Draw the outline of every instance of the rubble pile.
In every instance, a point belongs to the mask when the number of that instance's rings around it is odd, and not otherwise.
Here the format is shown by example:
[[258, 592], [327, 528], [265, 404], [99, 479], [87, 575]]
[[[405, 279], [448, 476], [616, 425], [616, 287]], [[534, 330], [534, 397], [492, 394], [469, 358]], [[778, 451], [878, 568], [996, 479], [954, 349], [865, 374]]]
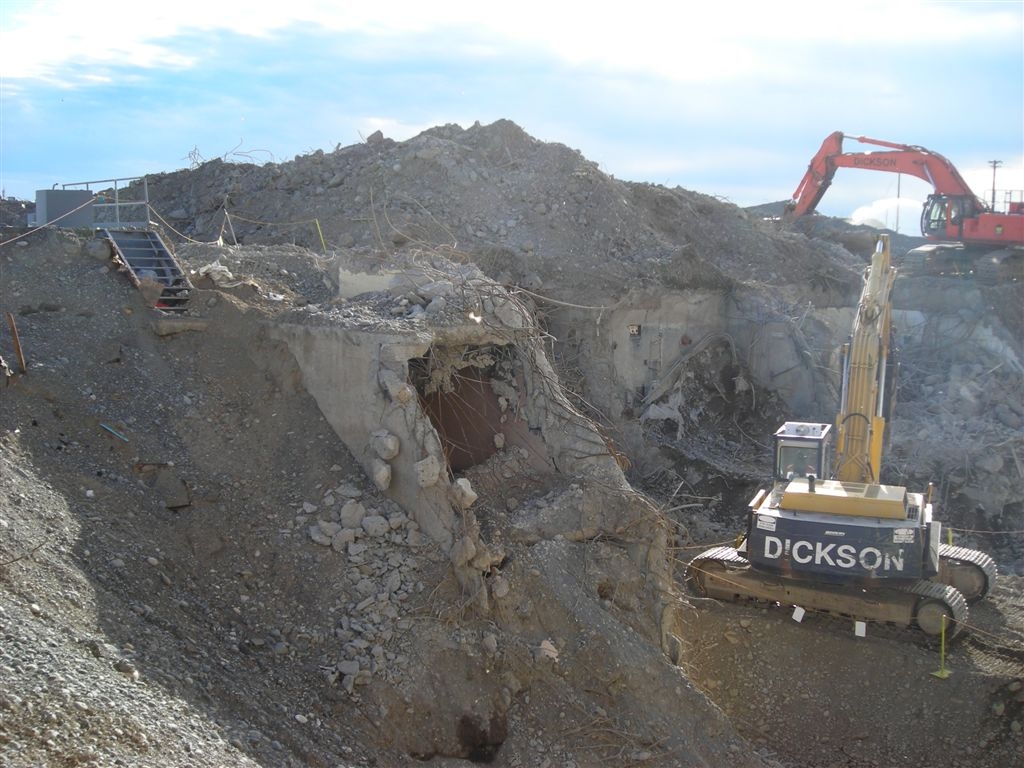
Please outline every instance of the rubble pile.
[[0, 245], [0, 300], [17, 330], [27, 366], [21, 370], [6, 335], [0, 462], [0, 758], [7, 765], [309, 765], [710, 766], [933, 765], [994, 768], [1021, 756], [1024, 575], [1022, 566], [1020, 340], [1000, 315], [1020, 287], [978, 290], [913, 281], [897, 299], [905, 367], [887, 470], [894, 478], [938, 483], [945, 520], [999, 560], [1002, 576], [991, 598], [972, 610], [973, 631], [949, 655], [956, 672], [934, 698], [936, 649], [889, 634], [856, 639], [836, 622], [811, 618], [802, 627], [769, 607], [713, 605], [690, 596], [677, 578], [690, 554], [735, 536], [750, 495], [767, 471], [767, 437], [783, 418], [831, 419], [835, 396], [832, 357], [849, 324], [866, 255], [846, 250], [858, 238], [810, 239], [706, 194], [617, 181], [568, 147], [536, 141], [508, 120], [488, 126], [441, 126], [403, 143], [375, 135], [361, 144], [260, 166], [217, 161], [148, 179], [155, 220], [196, 290], [184, 312], [156, 310], [89, 236], [50, 227]]

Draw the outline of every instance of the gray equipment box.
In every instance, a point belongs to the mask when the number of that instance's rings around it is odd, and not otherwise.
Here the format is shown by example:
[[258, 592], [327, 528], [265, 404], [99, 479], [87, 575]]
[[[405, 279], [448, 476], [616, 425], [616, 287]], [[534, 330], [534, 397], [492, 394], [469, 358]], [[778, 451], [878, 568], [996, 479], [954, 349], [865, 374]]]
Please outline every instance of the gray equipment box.
[[[94, 225], [93, 192], [89, 190], [64, 190], [50, 189], [36, 191], [36, 200], [35, 227], [54, 223], [63, 228], [90, 228]], [[75, 212], [63, 218], [59, 218], [71, 211]]]

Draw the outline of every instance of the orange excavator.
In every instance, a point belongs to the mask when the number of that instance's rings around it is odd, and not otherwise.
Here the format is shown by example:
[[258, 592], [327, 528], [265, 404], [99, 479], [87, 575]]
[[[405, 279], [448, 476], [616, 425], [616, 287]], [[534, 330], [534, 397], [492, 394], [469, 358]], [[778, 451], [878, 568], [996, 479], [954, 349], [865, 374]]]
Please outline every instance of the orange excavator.
[[[921, 219], [921, 234], [931, 242], [907, 252], [897, 263], [903, 275], [918, 274], [973, 276], [981, 283], [993, 284], [1024, 279], [1024, 201], [1009, 201], [1006, 212], [996, 212], [971, 190], [954, 165], [942, 155], [922, 147], [835, 132], [825, 139], [785, 209], [783, 221], [791, 221], [813, 212], [831, 184], [837, 168], [850, 168], [908, 174], [929, 182], [934, 190], [924, 203]], [[865, 144], [885, 148], [879, 151], [843, 152], [843, 141], [847, 138]]]

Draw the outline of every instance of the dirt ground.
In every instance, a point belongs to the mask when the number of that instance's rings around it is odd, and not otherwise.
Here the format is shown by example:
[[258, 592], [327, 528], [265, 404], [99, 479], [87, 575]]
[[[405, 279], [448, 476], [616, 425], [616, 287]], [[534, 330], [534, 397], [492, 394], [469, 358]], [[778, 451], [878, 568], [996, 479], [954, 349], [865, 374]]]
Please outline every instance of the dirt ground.
[[[744, 505], [766, 472], [765, 437], [790, 412], [766, 384], [751, 399], [721, 390], [728, 348], [712, 344], [698, 355], [674, 391], [690, 404], [699, 429], [612, 411], [597, 372], [606, 363], [553, 338], [549, 352], [567, 390], [613, 439], [635, 493], [619, 502], [617, 491], [574, 476], [538, 477], [505, 452], [465, 473], [480, 494], [473, 508], [484, 537], [501, 545], [506, 558], [488, 577], [497, 600], [489, 613], [474, 609], [453, 577], [450, 558], [422, 534], [409, 511], [386, 497], [332, 430], [289, 359], [263, 330], [285, 311], [314, 305], [347, 308], [352, 324], [377, 322], [343, 298], [345, 274], [435, 258], [451, 265], [470, 262], [531, 301], [549, 328], [585, 321], [632, 290], [750, 292], [792, 308], [854, 301], [863, 256], [846, 249], [865, 233], [841, 227], [833, 238], [783, 232], [726, 202], [688, 191], [617, 182], [568, 147], [541, 144], [505, 120], [490, 126], [442, 126], [401, 145], [376, 135], [363, 144], [258, 168], [216, 162], [150, 179], [151, 201], [162, 231], [199, 287], [182, 317], [156, 311], [83, 231], [3, 232], [0, 351], [8, 367], [0, 412], [0, 763], [13, 766], [333, 766], [338, 765], [711, 766], [1003, 768], [1024, 761], [1024, 537], [1020, 349], [1012, 311], [1020, 287], [981, 296], [1006, 358], [996, 363], [975, 343], [910, 339], [889, 470], [907, 483], [935, 479], [957, 539], [994, 555], [1002, 571], [993, 595], [971, 608], [969, 628], [945, 651], [905, 630], [873, 625], [862, 638], [845, 619], [810, 614], [798, 624], [784, 607], [715, 603], [687, 593], [680, 577], [690, 556], [737, 533]], [[654, 615], [648, 541], [625, 527], [588, 535], [566, 522], [619, 506], [644, 512], [669, 542], [678, 646], [667, 654], [662, 617]], [[339, 551], [310, 533], [341, 528], [357, 505], [380, 523]], [[229, 283], [199, 279], [212, 262], [231, 270]], [[965, 326], [975, 321], [967, 304], [958, 311]], [[25, 370], [13, 346], [17, 329]]]

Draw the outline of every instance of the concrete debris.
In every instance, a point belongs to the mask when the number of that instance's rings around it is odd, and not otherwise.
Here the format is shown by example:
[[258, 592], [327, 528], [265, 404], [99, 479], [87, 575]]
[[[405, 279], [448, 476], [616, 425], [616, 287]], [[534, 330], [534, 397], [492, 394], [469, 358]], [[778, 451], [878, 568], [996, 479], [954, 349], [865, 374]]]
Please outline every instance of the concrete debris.
[[545, 639], [540, 643], [535, 652], [535, 657], [538, 662], [544, 661], [557, 662], [559, 655], [554, 643], [549, 639]]
[[[44, 230], [1, 252], [3, 305], [17, 310], [31, 360], [26, 377], [11, 377], [0, 414], [1, 645], [0, 763], [166, 763], [170, 768], [490, 762], [495, 765], [684, 764], [761, 768], [842, 763], [854, 744], [858, 765], [969, 765], [985, 768], [1014, 764], [1023, 718], [1016, 670], [1020, 603], [1021, 435], [1019, 287], [982, 291], [965, 278], [950, 288], [916, 279], [900, 290], [899, 334], [906, 364], [886, 471], [902, 482], [936, 479], [944, 517], [959, 536], [996, 551], [1004, 576], [991, 605], [970, 614], [984, 640], [950, 654], [957, 672], [942, 683], [949, 696], [928, 697], [935, 652], [884, 637], [856, 643], [824, 622], [808, 629], [765, 609], [692, 603], [675, 573], [696, 545], [732, 539], [751, 486], [766, 473], [765, 439], [783, 418], [830, 419], [836, 396], [831, 353], [846, 332], [864, 258], [833, 239], [805, 237], [708, 195], [616, 180], [569, 148], [536, 141], [507, 120], [488, 126], [440, 126], [402, 143], [375, 134], [364, 143], [259, 166], [218, 161], [148, 179], [152, 201], [188, 238], [176, 255], [197, 279], [197, 297], [180, 317], [166, 318], [100, 267], [79, 234]], [[104, 437], [96, 424], [111, 424], [131, 442]], [[806, 723], [833, 722], [827, 739]]]
[[464, 536], [458, 540], [452, 548], [449, 556], [453, 565], [457, 568], [466, 566], [475, 555], [477, 550], [476, 544], [471, 536]]
[[470, 481], [466, 478], [458, 478], [452, 485], [451, 495], [453, 503], [460, 509], [467, 509], [472, 506], [479, 496], [472, 488]]
[[417, 482], [420, 488], [426, 488], [437, 484], [440, 477], [441, 467], [440, 463], [435, 456], [427, 456], [427, 457], [415, 463], [414, 467], [416, 474]]
[[379, 515], [368, 515], [362, 519], [361, 524], [364, 531], [371, 537], [379, 538], [390, 532], [390, 526], [387, 519]]
[[367, 510], [361, 502], [354, 500], [350, 500], [343, 505], [340, 514], [340, 522], [343, 527], [348, 528], [360, 528], [362, 525], [362, 520], [367, 514]]
[[370, 469], [370, 474], [376, 487], [381, 491], [385, 491], [390, 487], [392, 479], [392, 472], [390, 464], [378, 458], [373, 460]]
[[371, 433], [370, 439], [371, 446], [379, 458], [386, 461], [393, 459], [399, 454], [400, 446], [400, 441], [398, 437], [385, 430], [378, 430]]

